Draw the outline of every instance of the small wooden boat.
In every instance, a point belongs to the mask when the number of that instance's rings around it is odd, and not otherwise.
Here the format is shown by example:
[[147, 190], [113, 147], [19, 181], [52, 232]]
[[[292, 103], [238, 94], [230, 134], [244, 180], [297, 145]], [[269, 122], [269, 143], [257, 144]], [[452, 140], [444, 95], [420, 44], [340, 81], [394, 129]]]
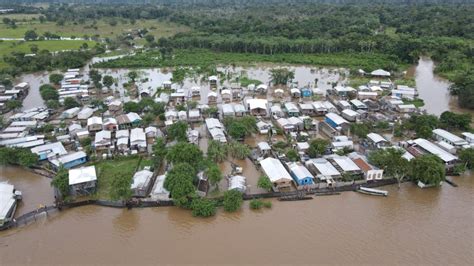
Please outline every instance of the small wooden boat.
[[359, 188], [357, 191], [357, 192], [370, 195], [381, 196], [388, 196], [388, 191], [375, 189], [372, 188], [360, 187]]

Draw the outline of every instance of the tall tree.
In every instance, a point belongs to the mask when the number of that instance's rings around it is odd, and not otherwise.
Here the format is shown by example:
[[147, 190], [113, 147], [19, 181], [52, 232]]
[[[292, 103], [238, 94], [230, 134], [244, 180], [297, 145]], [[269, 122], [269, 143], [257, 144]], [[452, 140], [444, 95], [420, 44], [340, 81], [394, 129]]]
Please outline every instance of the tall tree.
[[166, 157], [168, 161], [174, 164], [183, 163], [189, 163], [196, 170], [198, 170], [202, 163], [203, 159], [203, 155], [201, 151], [198, 146], [189, 143], [183, 142], [179, 142], [168, 150]]
[[329, 141], [328, 141], [324, 139], [318, 138], [311, 141], [308, 150], [308, 155], [313, 158], [315, 158], [324, 154], [327, 149], [329, 145]]
[[182, 121], [178, 121], [174, 123], [167, 129], [167, 135], [170, 140], [185, 141], [187, 140], [187, 133], [188, 125], [186, 122]]
[[59, 85], [63, 79], [65, 77], [61, 74], [57, 73], [52, 73], [54, 74], [50, 74], [49, 79], [50, 82], [56, 85]]
[[275, 69], [271, 69], [270, 72], [272, 80], [273, 83], [277, 85], [285, 85], [294, 78], [294, 71], [292, 71], [286, 68], [277, 68]]
[[102, 78], [102, 82], [105, 87], [109, 88], [113, 85], [114, 81], [112, 76], [108, 75], [106, 75]]
[[408, 160], [403, 157], [404, 151], [400, 149], [392, 148], [386, 149], [381, 149], [374, 151], [370, 153], [368, 158], [370, 163], [384, 170], [384, 174], [391, 177], [396, 178], [398, 182], [398, 188], [400, 188], [401, 182], [407, 177], [410, 172], [410, 165]]
[[440, 182], [445, 179], [445, 169], [444, 165], [439, 158], [433, 155], [424, 155], [413, 159], [410, 161], [412, 176], [415, 181], [420, 181], [428, 185], [432, 184], [433, 185], [439, 186]]
[[196, 176], [196, 171], [190, 164], [186, 163], [178, 163], [168, 172], [165, 180], [164, 187], [169, 191], [171, 196], [173, 200], [177, 206], [185, 207], [189, 207], [189, 200], [194, 196], [195, 192], [195, 186], [192, 184]]
[[224, 161], [227, 157], [228, 151], [228, 146], [220, 142], [214, 140], [210, 140], [208, 146], [207, 153], [207, 157], [213, 161], [216, 162], [220, 162]]

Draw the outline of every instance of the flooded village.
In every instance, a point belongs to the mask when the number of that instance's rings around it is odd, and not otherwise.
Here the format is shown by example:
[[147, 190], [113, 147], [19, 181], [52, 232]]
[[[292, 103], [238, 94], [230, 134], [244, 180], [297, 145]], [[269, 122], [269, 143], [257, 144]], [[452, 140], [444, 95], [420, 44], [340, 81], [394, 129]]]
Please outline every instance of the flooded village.
[[[397, 84], [400, 73], [391, 73], [381, 69], [372, 72], [355, 74], [343, 69], [316, 68], [298, 66], [219, 67], [215, 75], [192, 75], [174, 83], [172, 71], [157, 69], [130, 70], [122, 69], [99, 69], [98, 74], [112, 76], [114, 84], [95, 88], [89, 66], [83, 69], [70, 69], [60, 74], [63, 78], [58, 85], [51, 85], [58, 91], [58, 100], [63, 106], [69, 97], [75, 100], [74, 107], [52, 109], [43, 101], [38, 87], [52, 82], [47, 80], [50, 73], [25, 75], [13, 88], [1, 88], [1, 105], [16, 99], [23, 101], [23, 109], [5, 110], [5, 124], [0, 135], [0, 145], [4, 147], [29, 149], [40, 161], [30, 171], [12, 166], [2, 166], [1, 181], [6, 181], [2, 190], [2, 224], [5, 228], [20, 226], [6, 237], [11, 238], [22, 230], [61, 223], [67, 224], [73, 214], [86, 216], [86, 223], [97, 222], [97, 216], [109, 216], [118, 210], [92, 206], [85, 206], [58, 213], [56, 208], [93, 204], [112, 207], [126, 207], [114, 223], [120, 239], [135, 231], [144, 238], [138, 216], [143, 216], [146, 229], [151, 218], [171, 219], [180, 235], [192, 229], [185, 224], [196, 223], [199, 228], [206, 220], [187, 217], [183, 210], [173, 207], [139, 211], [136, 207], [173, 206], [173, 196], [165, 187], [167, 175], [174, 168], [171, 162], [156, 163], [157, 148], [165, 146], [168, 150], [180, 142], [170, 132], [177, 133], [173, 125], [184, 123], [186, 143], [196, 145], [204, 155], [209, 155], [208, 147], [235, 147], [222, 159], [216, 161], [223, 178], [216, 183], [210, 181], [206, 171], [199, 172], [195, 185], [197, 196], [209, 199], [220, 199], [225, 191], [234, 190], [241, 192], [244, 199], [271, 198], [294, 201], [314, 199], [303, 203], [278, 204], [270, 211], [282, 221], [285, 212], [312, 210], [311, 205], [337, 205], [344, 209], [359, 202], [387, 201], [376, 197], [348, 195], [353, 191], [403, 200], [411, 193], [425, 197], [437, 192], [420, 188], [440, 185], [415, 182], [419, 189], [408, 187], [410, 181], [402, 184], [403, 193], [396, 189], [397, 179], [369, 159], [370, 152], [388, 149], [398, 151], [408, 161], [427, 154], [441, 159], [446, 175], [451, 175], [460, 162], [458, 151], [474, 146], [474, 134], [467, 132], [452, 132], [438, 128], [432, 129], [429, 138], [420, 138], [411, 132], [401, 135], [397, 133], [401, 124], [415, 115], [430, 113], [438, 115], [449, 109], [448, 83], [444, 82], [433, 98], [430, 86], [418, 84], [410, 86]], [[113, 175], [127, 175], [132, 179], [130, 200], [111, 200]], [[232, 227], [235, 223], [227, 223], [221, 219], [245, 219], [242, 226], [251, 227], [252, 214], [246, 211], [242, 214], [220, 214], [208, 222], [214, 224], [218, 221]], [[67, 199], [57, 188], [49, 184], [60, 168], [68, 174]], [[282, 84], [275, 84], [271, 69], [289, 69], [295, 75]], [[249, 116], [254, 124], [249, 132], [236, 130]], [[472, 186], [472, 181], [450, 179], [452, 185]], [[357, 133], [358, 125], [375, 125], [367, 133]], [[353, 87], [349, 78], [358, 74], [364, 82]], [[429, 67], [431, 61], [421, 58], [418, 68]], [[425, 107], [416, 107], [418, 98], [424, 99]], [[421, 76], [432, 75], [432, 64]], [[206, 229], [191, 238], [211, 233]], [[262, 185], [262, 178], [271, 182], [269, 187]], [[147, 107], [136, 110], [136, 106], [145, 103]], [[153, 110], [156, 103], [164, 110]], [[259, 214], [256, 220], [268, 220]], [[307, 219], [299, 213], [293, 217]], [[135, 72], [137, 77], [130, 77], [129, 72]], [[324, 195], [336, 195], [332, 197], [317, 197]]]

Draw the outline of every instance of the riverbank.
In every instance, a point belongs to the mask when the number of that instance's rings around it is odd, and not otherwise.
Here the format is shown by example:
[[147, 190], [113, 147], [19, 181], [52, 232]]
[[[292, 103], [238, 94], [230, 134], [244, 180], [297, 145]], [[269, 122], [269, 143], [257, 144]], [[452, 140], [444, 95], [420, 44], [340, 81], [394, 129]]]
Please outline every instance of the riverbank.
[[[38, 220], [38, 216], [47, 215], [53, 211], [60, 211], [64, 209], [71, 209], [83, 206], [92, 205], [115, 208], [125, 208], [129, 209], [136, 208], [167, 207], [175, 205], [172, 200], [153, 200], [145, 198], [146, 199], [133, 199], [129, 201], [115, 201], [100, 199], [96, 199], [82, 200], [45, 206], [47, 205], [42, 205], [35, 209], [18, 216], [11, 222], [0, 228], [0, 230], [4, 230], [27, 225]], [[384, 179], [384, 180], [369, 182], [359, 182], [355, 183], [348, 182], [342, 185], [337, 185], [331, 188], [316, 188], [306, 191], [306, 195], [329, 195], [330, 193], [334, 193], [354, 191], [360, 186], [374, 188], [396, 184], [398, 180], [394, 179]], [[249, 194], [243, 194], [242, 196], [243, 200], [248, 200], [264, 198], [269, 199], [274, 198], [278, 198], [296, 195], [297, 192], [290, 192], [286, 193], [278, 192], [267, 192], [269, 193]], [[222, 198], [212, 198], [212, 200], [217, 201], [222, 200]]]
[[[440, 188], [423, 190], [411, 183], [403, 183], [401, 190], [394, 185], [383, 187], [390, 192], [388, 197], [373, 197], [356, 193], [345, 193], [330, 197], [317, 197], [313, 200], [294, 202], [273, 201], [273, 208], [256, 211], [249, 208], [247, 200], [240, 211], [233, 213], [218, 211], [216, 216], [205, 219], [196, 219], [189, 211], [178, 208], [158, 208], [128, 209], [107, 208], [93, 205], [80, 207], [70, 211], [55, 212], [38, 218], [37, 222], [28, 226], [0, 232], [0, 264], [50, 264], [54, 257], [54, 263], [65, 265], [72, 262], [80, 264], [144, 264], [152, 262], [156, 264], [226, 264], [231, 259], [232, 263], [263, 264], [273, 261], [283, 264], [339, 264], [386, 264], [390, 262], [405, 264], [447, 264], [468, 265], [474, 258], [471, 250], [473, 217], [469, 211], [474, 185], [474, 175], [464, 175], [454, 178], [459, 187], [444, 186]], [[193, 250], [192, 255], [182, 253], [177, 247]], [[231, 240], [233, 248], [228, 248]]]

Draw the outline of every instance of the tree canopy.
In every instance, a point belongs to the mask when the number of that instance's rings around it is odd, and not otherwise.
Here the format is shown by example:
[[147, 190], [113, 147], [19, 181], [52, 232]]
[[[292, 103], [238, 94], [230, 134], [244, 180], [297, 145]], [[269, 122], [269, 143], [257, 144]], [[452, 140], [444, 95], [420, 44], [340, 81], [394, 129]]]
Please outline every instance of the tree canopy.
[[445, 180], [445, 169], [444, 165], [441, 160], [437, 157], [433, 155], [425, 155], [414, 158], [410, 161], [411, 169], [412, 176], [415, 181], [420, 181], [428, 185], [434, 185], [439, 186], [440, 182]]
[[402, 157], [404, 153], [404, 151], [400, 149], [392, 148], [388, 148], [386, 149], [380, 149], [370, 152], [368, 158], [370, 163], [371, 163], [379, 168], [384, 170], [384, 174], [397, 179], [399, 187], [404, 178], [408, 176], [410, 172], [410, 165], [408, 160]]
[[463, 164], [464, 163], [466, 165], [467, 169], [473, 169], [474, 167], [474, 148], [469, 148], [467, 149], [463, 149], [459, 151], [459, 158]]
[[208, 178], [210, 184], [214, 186], [215, 185], [216, 185], [221, 181], [223, 177], [222, 173], [217, 164], [213, 163], [206, 169], [205, 173]]
[[234, 212], [240, 209], [243, 202], [242, 195], [241, 191], [235, 190], [229, 190], [224, 193], [224, 195], [223, 206], [225, 211], [230, 212]]
[[69, 177], [68, 170], [61, 166], [56, 174], [56, 175], [51, 182], [51, 185], [57, 189], [61, 194], [63, 198], [69, 195]]
[[194, 196], [195, 192], [195, 186], [192, 184], [196, 176], [196, 171], [190, 164], [186, 163], [177, 163], [167, 174], [164, 184], [164, 186], [170, 193], [170, 195], [177, 206], [185, 207], [189, 207], [189, 200]]
[[205, 217], [214, 216], [216, 213], [216, 204], [213, 200], [207, 199], [197, 198], [192, 201], [191, 205], [192, 213], [193, 216], [201, 217]]
[[0, 147], [0, 164], [5, 165], [17, 165], [25, 167], [31, 167], [37, 164], [38, 162], [38, 156], [30, 151], [30, 149], [24, 148], [18, 148]]
[[271, 191], [273, 186], [272, 182], [270, 180], [267, 175], [263, 175], [259, 177], [257, 185], [258, 187], [268, 191]]
[[327, 140], [319, 138], [313, 140], [309, 143], [308, 154], [310, 157], [315, 158], [324, 154], [330, 144], [328, 140]]
[[59, 85], [63, 79], [64, 76], [62, 74], [56, 73], [52, 73], [54, 74], [50, 74], [49, 79], [50, 82], [56, 85]]
[[272, 80], [273, 83], [277, 85], [285, 85], [289, 82], [294, 79], [294, 71], [290, 70], [286, 68], [278, 68], [274, 69], [271, 69], [270, 72]]
[[178, 121], [174, 123], [167, 129], [167, 135], [170, 140], [185, 141], [187, 141], [187, 133], [188, 125], [186, 122], [182, 121]]
[[55, 88], [48, 84], [43, 84], [45, 85], [41, 85], [39, 91], [40, 89], [40, 94], [43, 100], [46, 101], [53, 100], [57, 101], [59, 98], [59, 94]]
[[180, 142], [170, 148], [169, 149], [166, 157], [168, 161], [174, 164], [183, 163], [189, 163], [193, 168], [197, 170], [200, 166], [203, 160], [203, 154], [199, 147], [195, 145], [188, 143]]
[[228, 151], [228, 146], [218, 141], [212, 140], [210, 140], [208, 144], [207, 155], [207, 157], [211, 160], [215, 162], [220, 162], [224, 161], [227, 157]]

